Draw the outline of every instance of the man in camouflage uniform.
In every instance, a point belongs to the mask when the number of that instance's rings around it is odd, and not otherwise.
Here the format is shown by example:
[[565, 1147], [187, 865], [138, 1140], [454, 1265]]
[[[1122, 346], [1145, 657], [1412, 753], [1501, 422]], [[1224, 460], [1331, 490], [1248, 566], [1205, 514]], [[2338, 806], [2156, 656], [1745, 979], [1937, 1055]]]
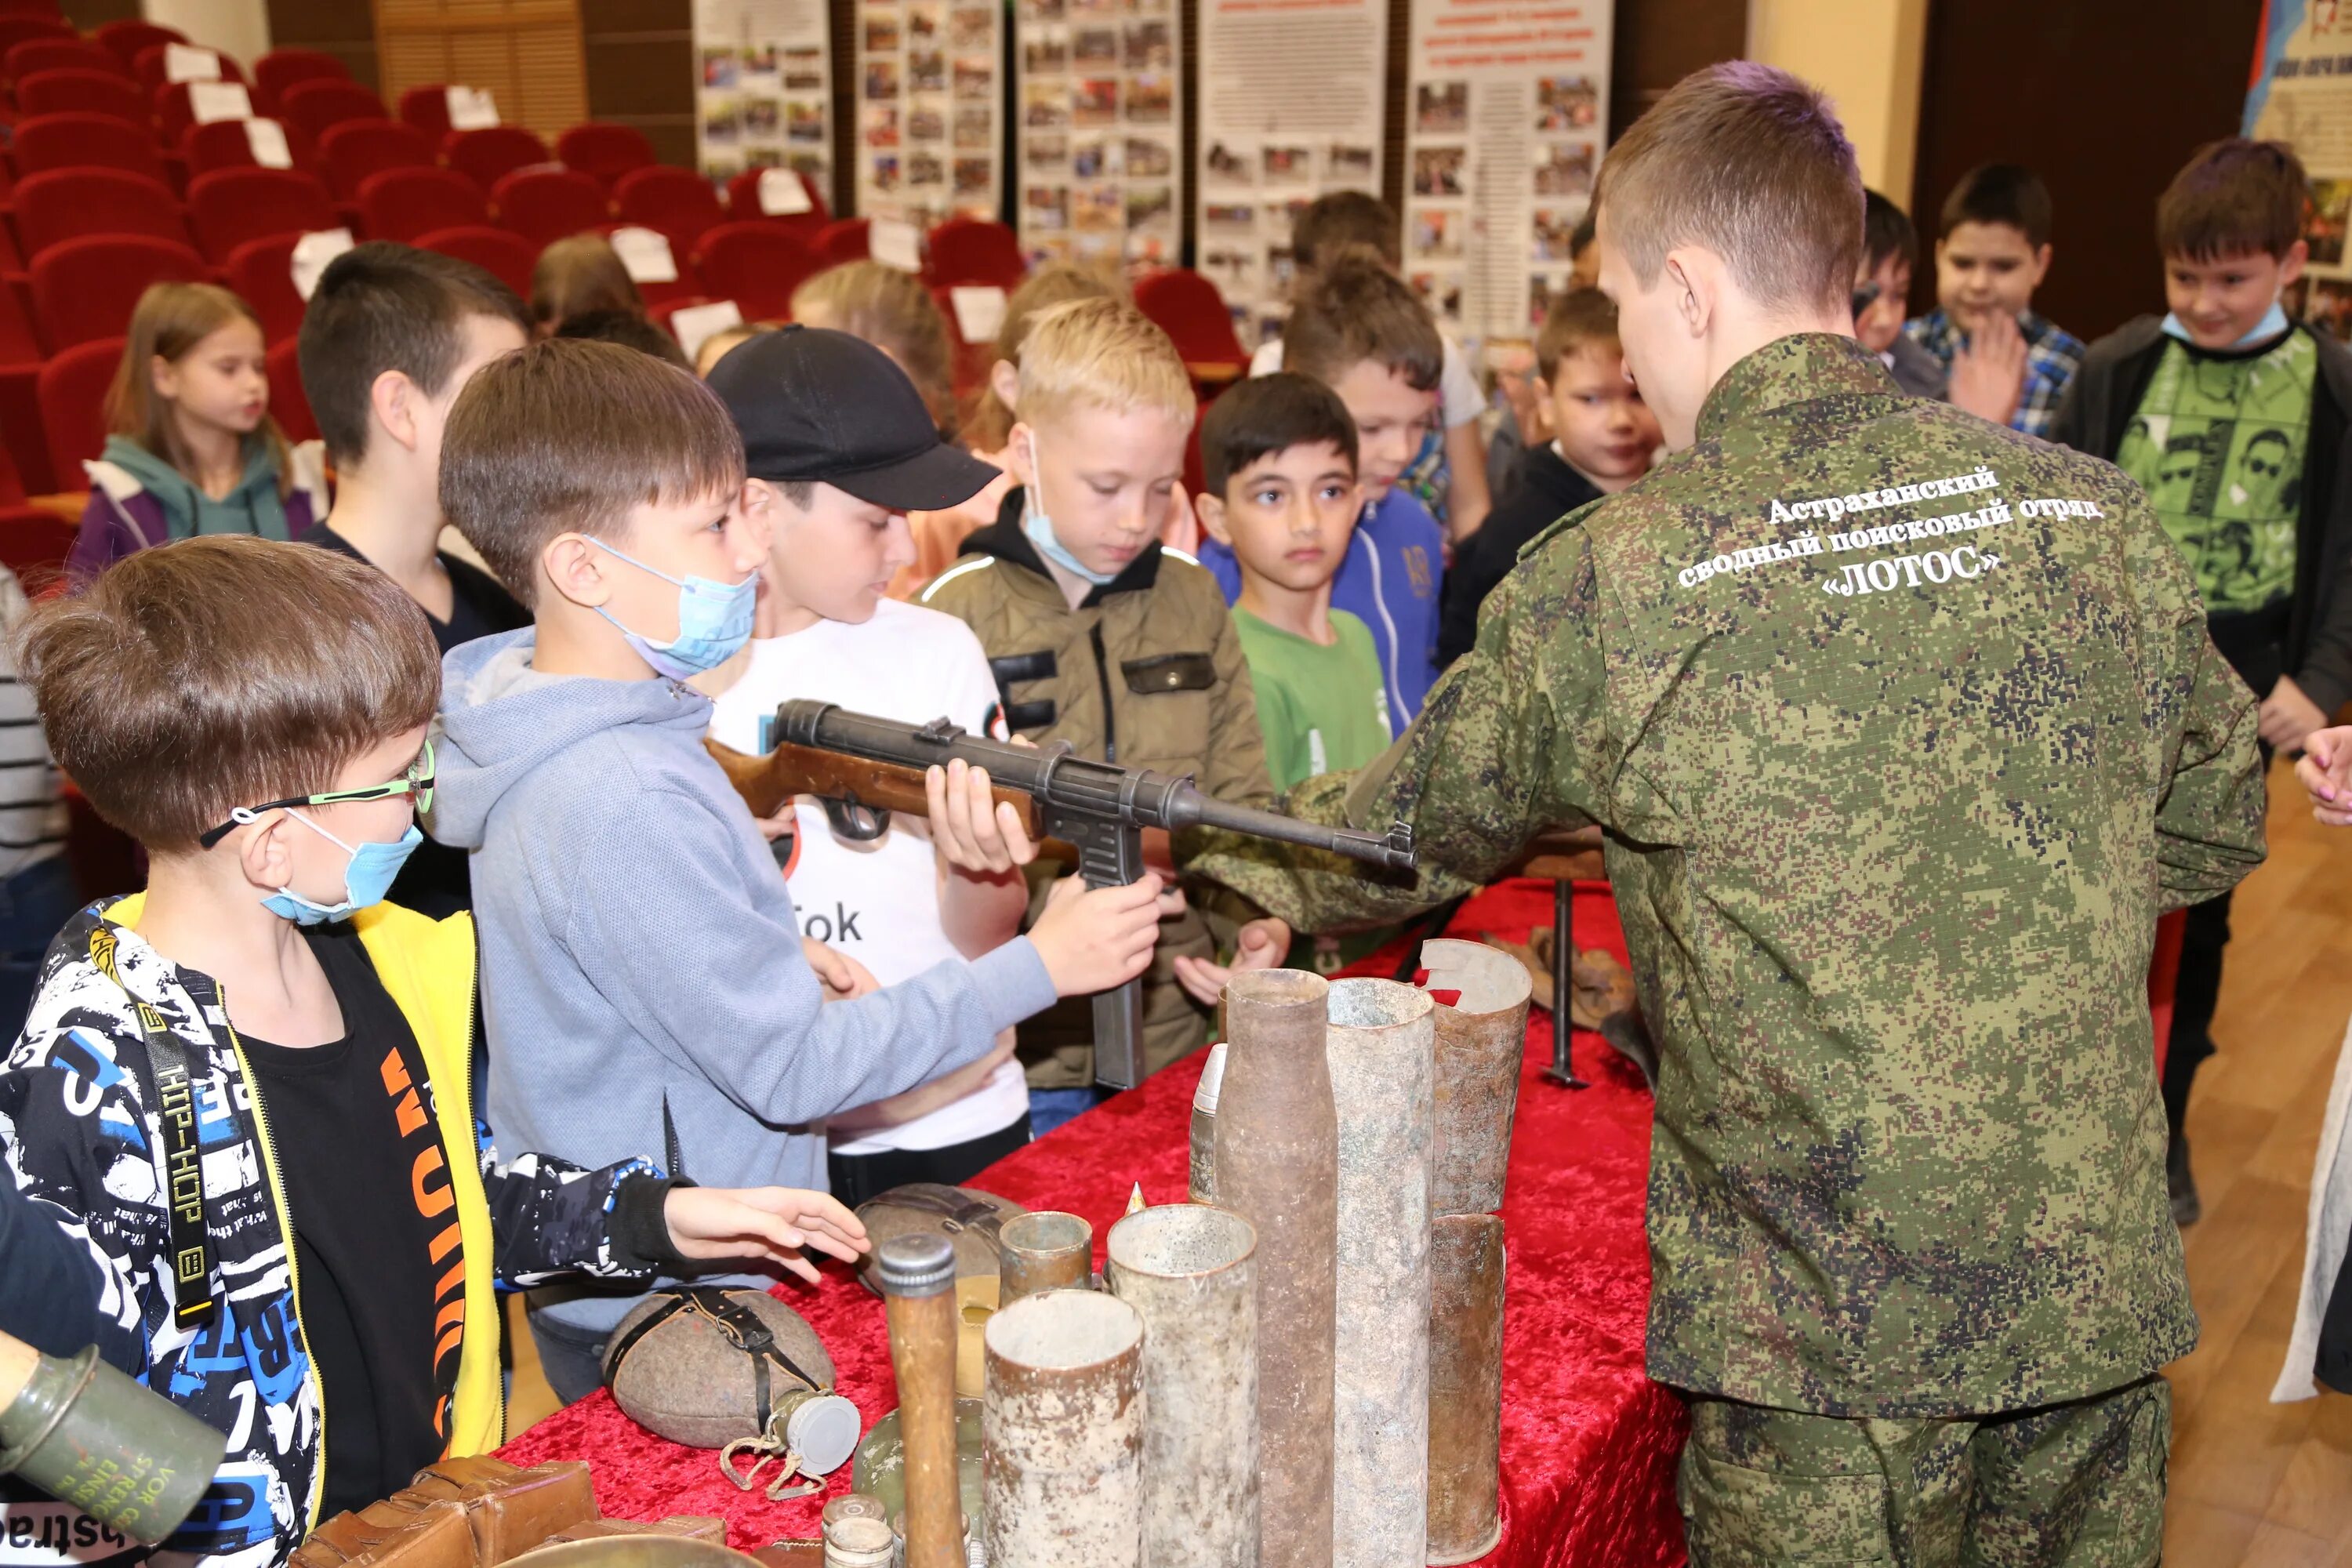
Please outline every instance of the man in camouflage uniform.
[[1733, 63], [1685, 80], [1612, 149], [1598, 195], [1603, 286], [1618, 301], [1626, 355], [1675, 448], [1641, 484], [1559, 521], [1487, 603], [1476, 643], [1394, 749], [1363, 773], [1308, 781], [1288, 808], [1326, 821], [1414, 826], [1423, 869], [1402, 882], [1276, 846], [1226, 844], [1195, 866], [1307, 930], [1395, 918], [1492, 879], [1541, 831], [1598, 822], [1660, 1060], [1648, 1210], [1654, 1271], [1648, 1370], [1689, 1395], [1693, 1426], [1679, 1484], [1695, 1563], [2152, 1564], [2160, 1548], [2169, 1393], [2158, 1370], [2196, 1342], [2179, 1237], [2169, 1216], [2146, 980], [2158, 914], [2229, 889], [2263, 857], [2253, 700], [2210, 647], [2190, 575], [2136, 488], [2115, 468], [1900, 392], [1849, 330], [1864, 195], [1850, 146], [1819, 95], [1769, 67]]

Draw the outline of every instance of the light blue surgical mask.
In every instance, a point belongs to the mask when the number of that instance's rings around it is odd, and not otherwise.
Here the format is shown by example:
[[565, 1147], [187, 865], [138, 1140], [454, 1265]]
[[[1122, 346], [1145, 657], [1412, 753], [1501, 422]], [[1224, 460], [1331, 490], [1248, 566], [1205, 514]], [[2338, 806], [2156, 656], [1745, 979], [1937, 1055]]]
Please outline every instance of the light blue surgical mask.
[[622, 632], [631, 647], [657, 672], [680, 682], [721, 665], [749, 642], [754, 625], [758, 574], [747, 574], [740, 583], [727, 584], [698, 576], [674, 577], [593, 538], [592, 543], [625, 563], [679, 587], [677, 636], [666, 642], [656, 642], [628, 628], [601, 605], [596, 612]]
[[[2242, 348], [2263, 342], [2286, 331], [2290, 323], [2281, 303], [2275, 300], [2260, 322], [2231, 347]], [[2175, 313], [2168, 312], [2161, 324], [2162, 332], [2185, 342], [2194, 342], [2189, 331]]]
[[381, 902], [412, 852], [424, 840], [420, 829], [412, 822], [401, 838], [392, 841], [369, 841], [353, 847], [331, 834], [298, 810], [289, 809], [288, 815], [349, 852], [344, 900], [333, 905], [320, 905], [284, 887], [260, 901], [272, 912], [300, 926], [315, 926], [341, 919]]
[[1046, 561], [1085, 582], [1100, 587], [1114, 581], [1118, 574], [1100, 574], [1087, 567], [1064, 546], [1054, 531], [1050, 518], [1042, 503], [1042, 473], [1034, 434], [1030, 433], [1033, 481], [1024, 489], [1023, 531], [1028, 540]]

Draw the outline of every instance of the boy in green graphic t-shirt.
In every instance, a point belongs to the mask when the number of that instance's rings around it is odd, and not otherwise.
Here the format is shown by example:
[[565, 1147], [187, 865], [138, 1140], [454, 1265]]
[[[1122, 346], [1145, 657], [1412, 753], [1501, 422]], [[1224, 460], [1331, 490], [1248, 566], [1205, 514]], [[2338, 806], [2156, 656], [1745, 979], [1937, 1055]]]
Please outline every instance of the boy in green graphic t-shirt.
[[[2158, 223], [2169, 314], [2136, 320], [2090, 348], [2051, 429], [2052, 439], [2113, 461], [2144, 488], [2165, 530], [2182, 552], [2202, 596], [2213, 643], [2260, 700], [2260, 738], [2270, 750], [2292, 753], [2352, 695], [2352, 351], [2289, 320], [2280, 296], [2299, 279], [2308, 254], [2301, 228], [2309, 189], [2302, 165], [2285, 144], [2231, 138], [2201, 148], [2159, 199]], [[2200, 1211], [2180, 1127], [2194, 1071], [2213, 1048], [2210, 1034], [2229, 931], [2227, 894], [2189, 910], [2162, 1089], [2171, 1133], [2169, 1173], [2175, 1218], [2187, 1225]]]

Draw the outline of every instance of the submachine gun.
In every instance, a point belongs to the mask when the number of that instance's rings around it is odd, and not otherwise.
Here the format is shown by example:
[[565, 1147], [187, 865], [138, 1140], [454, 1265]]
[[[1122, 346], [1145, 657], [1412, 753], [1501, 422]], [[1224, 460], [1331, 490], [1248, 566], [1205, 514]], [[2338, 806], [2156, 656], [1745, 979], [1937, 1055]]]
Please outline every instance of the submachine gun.
[[[861, 842], [881, 837], [892, 810], [928, 815], [925, 770], [958, 759], [987, 772], [996, 800], [1013, 805], [1031, 836], [1052, 856], [1073, 862], [1088, 887], [1130, 884], [1144, 876], [1143, 832], [1209, 828], [1331, 851], [1389, 870], [1411, 870], [1416, 862], [1411, 827], [1400, 822], [1385, 836], [1323, 826], [1215, 799], [1200, 792], [1189, 778], [1082, 759], [1064, 741], [1030, 748], [971, 735], [944, 719], [916, 726], [845, 710], [835, 705], [801, 700], [783, 703], [774, 716], [774, 751], [756, 758], [707, 741], [706, 745], [757, 816], [772, 816], [797, 795], [824, 799], [831, 826], [842, 837]], [[1141, 1081], [1140, 983], [1133, 982], [1093, 998], [1095, 1079], [1110, 1089], [1130, 1089]]]

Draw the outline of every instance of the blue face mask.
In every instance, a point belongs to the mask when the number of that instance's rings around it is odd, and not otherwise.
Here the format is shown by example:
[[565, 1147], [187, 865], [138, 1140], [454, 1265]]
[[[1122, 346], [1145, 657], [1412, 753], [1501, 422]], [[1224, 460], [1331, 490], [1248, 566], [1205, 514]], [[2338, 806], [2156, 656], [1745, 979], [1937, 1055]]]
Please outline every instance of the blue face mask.
[[631, 630], [600, 605], [596, 611], [623, 633], [630, 646], [659, 674], [681, 681], [720, 666], [749, 641], [753, 628], [757, 590], [756, 572], [732, 584], [698, 576], [672, 577], [601, 542], [591, 540], [596, 546], [627, 563], [679, 587], [678, 634], [667, 642], [655, 642]]
[[1024, 489], [1023, 530], [1025, 536], [1045, 560], [1083, 581], [1100, 587], [1115, 580], [1117, 574], [1099, 574], [1085, 566], [1061, 542], [1041, 501], [1042, 468], [1038, 460], [1035, 438], [1033, 431], [1030, 439], [1034, 481]]
[[[2290, 323], [2281, 303], [2275, 300], [2260, 322], [2231, 347], [2240, 348], [2266, 341], [2287, 331]], [[2185, 342], [2194, 342], [2189, 331], [2176, 314], [2168, 312], [2161, 324], [2162, 332]]]
[[389, 842], [371, 841], [352, 847], [328, 832], [299, 811], [289, 809], [288, 815], [349, 852], [344, 900], [331, 906], [314, 903], [286, 887], [260, 900], [271, 912], [302, 926], [313, 926], [338, 920], [381, 902], [412, 852], [424, 839], [420, 830], [412, 823], [401, 838]]

